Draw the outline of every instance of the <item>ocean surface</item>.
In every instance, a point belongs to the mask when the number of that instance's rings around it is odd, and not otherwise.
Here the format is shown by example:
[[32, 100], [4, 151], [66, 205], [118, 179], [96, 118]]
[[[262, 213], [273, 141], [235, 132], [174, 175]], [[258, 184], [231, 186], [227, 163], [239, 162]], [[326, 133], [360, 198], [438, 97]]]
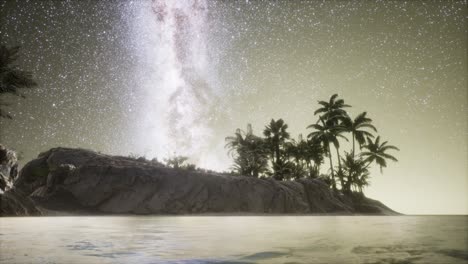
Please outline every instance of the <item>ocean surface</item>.
[[398, 264], [421, 263], [468, 263], [468, 216], [147, 216], [100, 216], [98, 217], [34, 217], [0, 218], [0, 263], [180, 263], [184, 264], [193, 263], [379, 263]]

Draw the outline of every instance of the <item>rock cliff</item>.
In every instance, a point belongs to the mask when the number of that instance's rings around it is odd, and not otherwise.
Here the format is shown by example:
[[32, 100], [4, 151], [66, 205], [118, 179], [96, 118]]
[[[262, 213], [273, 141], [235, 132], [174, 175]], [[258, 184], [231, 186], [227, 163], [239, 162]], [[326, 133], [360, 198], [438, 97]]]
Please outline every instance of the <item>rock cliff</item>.
[[166, 168], [148, 161], [118, 156], [110, 156], [83, 149], [55, 148], [41, 154], [35, 159], [25, 165], [14, 185], [15, 190], [33, 199], [44, 212], [57, 212], [112, 214], [186, 214], [219, 213], [233, 214], [238, 213], [305, 214], [368, 214], [387, 215], [398, 214], [383, 204], [360, 195], [344, 195], [332, 192], [323, 181], [312, 179], [303, 179], [295, 181], [277, 181], [270, 179], [263, 179]]
[[40, 212], [31, 199], [19, 191], [13, 188], [13, 185], [18, 175], [18, 166], [16, 154], [15, 152], [0, 144], [0, 216], [7, 216], [30, 215], [40, 215]]

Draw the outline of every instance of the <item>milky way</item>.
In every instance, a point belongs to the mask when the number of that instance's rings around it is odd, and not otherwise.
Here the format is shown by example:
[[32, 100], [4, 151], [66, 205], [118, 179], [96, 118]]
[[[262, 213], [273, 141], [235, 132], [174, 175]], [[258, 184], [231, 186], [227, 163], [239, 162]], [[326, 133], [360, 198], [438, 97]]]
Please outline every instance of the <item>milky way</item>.
[[[468, 201], [467, 134], [467, 14], [466, 1], [183, 1], [10, 1], [0, 0], [0, 35], [2, 43], [22, 46], [20, 64], [33, 72], [40, 85], [38, 89], [24, 92], [26, 99], [7, 97], [14, 120], [0, 120], [0, 140], [24, 153], [25, 161], [53, 146], [66, 146], [90, 148], [108, 153], [129, 154], [164, 157], [174, 152], [188, 155], [201, 166], [222, 170], [229, 168], [231, 162], [224, 149], [224, 137], [250, 122], [258, 135], [270, 118], [284, 118], [289, 125], [292, 135], [307, 133], [306, 126], [315, 121], [313, 113], [317, 100], [325, 99], [336, 92], [353, 106], [351, 114], [366, 110], [379, 130], [381, 136], [400, 148], [398, 155], [400, 162], [393, 164], [381, 175], [378, 170], [374, 170], [368, 194], [403, 212], [425, 213], [444, 212], [468, 212], [468, 203], [457, 203], [453, 201]], [[427, 203], [428, 192], [435, 202]]]
[[[214, 91], [216, 85], [214, 81], [216, 76], [210, 64], [208, 33], [209, 25], [207, 20], [208, 8], [206, 1], [158, 1], [138, 2], [127, 7], [122, 13], [135, 15], [127, 16], [127, 21], [131, 25], [130, 42], [132, 52], [140, 58], [140, 65], [136, 69], [134, 81], [141, 90], [135, 92], [142, 95], [138, 109], [140, 117], [131, 134], [136, 134], [138, 152], [150, 156], [166, 156], [175, 153], [190, 156], [194, 162], [200, 162], [200, 154], [208, 152], [206, 148], [211, 140], [212, 131], [209, 125], [211, 108], [216, 98]], [[142, 73], [140, 69], [149, 69]]]

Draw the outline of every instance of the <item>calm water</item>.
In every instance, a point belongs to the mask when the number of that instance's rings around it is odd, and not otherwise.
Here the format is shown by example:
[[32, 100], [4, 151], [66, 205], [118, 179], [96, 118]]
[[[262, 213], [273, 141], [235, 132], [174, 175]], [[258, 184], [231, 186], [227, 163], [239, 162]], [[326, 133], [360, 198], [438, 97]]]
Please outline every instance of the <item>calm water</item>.
[[391, 263], [395, 264], [422, 263], [468, 263], [468, 216], [398, 216], [394, 217], [306, 216], [245, 216], [141, 217], [123, 216], [121, 217], [78, 217], [0, 218], [0, 263]]

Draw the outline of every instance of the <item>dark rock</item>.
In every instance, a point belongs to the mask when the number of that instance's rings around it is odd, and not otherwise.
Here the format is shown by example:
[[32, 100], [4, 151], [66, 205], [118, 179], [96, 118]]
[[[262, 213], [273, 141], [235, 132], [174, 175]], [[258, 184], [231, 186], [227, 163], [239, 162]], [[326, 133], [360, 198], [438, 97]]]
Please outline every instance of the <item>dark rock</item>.
[[41, 211], [37, 208], [33, 200], [32, 200], [19, 191], [14, 189], [11, 189], [0, 195], [0, 216], [24, 216], [37, 215], [41, 215]]
[[20, 172], [18, 178], [15, 183], [15, 188], [22, 191], [25, 195], [29, 195], [37, 189], [37, 188], [46, 184], [48, 174], [50, 170], [46, 160], [40, 157], [40, 158], [31, 161], [24, 166]]
[[226, 213], [247, 213], [304, 214], [311, 213], [330, 214], [398, 214], [379, 202], [362, 196], [344, 195], [332, 192], [325, 183], [316, 179], [303, 179], [296, 181], [277, 181], [270, 179], [260, 179], [177, 169], [165, 168], [146, 160], [100, 154], [88, 150], [63, 148], [56, 148], [40, 154], [38, 158], [27, 164], [21, 172], [18, 180], [20, 184], [17, 188], [31, 195], [40, 206], [48, 210], [56, 210], [72, 212], [104, 213], [157, 214]]
[[11, 150], [0, 144], [0, 192], [6, 191], [12, 187], [13, 183], [16, 178], [18, 174], [18, 166], [16, 153], [12, 150]]
[[0, 144], [0, 216], [7, 216], [34, 215], [40, 215], [41, 213], [33, 201], [22, 192], [14, 188], [14, 182], [18, 174], [17, 170], [18, 166], [16, 153]]
[[68, 175], [75, 169], [75, 166], [70, 164], [60, 164], [57, 169], [50, 171], [48, 175], [46, 184], [47, 188], [49, 191], [53, 191], [53, 188], [58, 185], [63, 184], [63, 183]]

